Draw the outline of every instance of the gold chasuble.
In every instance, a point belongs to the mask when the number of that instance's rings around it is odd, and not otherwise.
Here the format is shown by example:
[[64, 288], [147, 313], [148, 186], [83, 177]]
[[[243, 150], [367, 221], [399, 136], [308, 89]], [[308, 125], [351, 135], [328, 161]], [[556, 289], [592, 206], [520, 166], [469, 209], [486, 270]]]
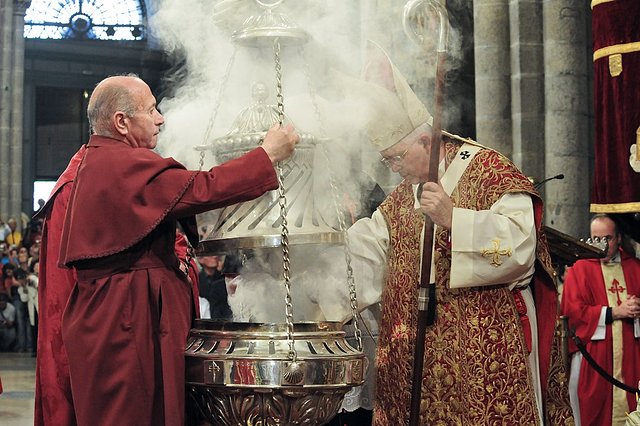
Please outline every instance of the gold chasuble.
[[[435, 266], [437, 304], [436, 323], [427, 329], [426, 335], [420, 418], [420, 425], [540, 425], [524, 333], [513, 295], [506, 285], [452, 289], [448, 286], [451, 254], [449, 231], [437, 226], [435, 234], [434, 262]], [[390, 244], [388, 259], [388, 276], [383, 292], [379, 342], [377, 356], [378, 378], [374, 425], [408, 425], [417, 310], [420, 262], [420, 241], [424, 218], [420, 210], [414, 209], [414, 195], [410, 184], [402, 182], [379, 207], [389, 227]], [[452, 197], [455, 207], [476, 210], [487, 210], [506, 192], [525, 192], [531, 194], [535, 205], [542, 206], [529, 181], [505, 157], [490, 149], [481, 149], [461, 177]], [[568, 401], [568, 394], [555, 385], [543, 382], [547, 402], [545, 406], [549, 424], [573, 424]], [[560, 366], [559, 353], [554, 345], [554, 361], [549, 364], [550, 352], [540, 353], [541, 363], [547, 359], [546, 370], [562, 381], [567, 378]], [[539, 233], [538, 260], [550, 267], [547, 245]], [[460, 146], [449, 142], [445, 145], [448, 165]], [[538, 229], [541, 212], [535, 217]]]
[[640, 0], [618, 0], [612, 1], [592, 0], [592, 14], [594, 85], [595, 165], [590, 211], [596, 213], [632, 213], [640, 211]]

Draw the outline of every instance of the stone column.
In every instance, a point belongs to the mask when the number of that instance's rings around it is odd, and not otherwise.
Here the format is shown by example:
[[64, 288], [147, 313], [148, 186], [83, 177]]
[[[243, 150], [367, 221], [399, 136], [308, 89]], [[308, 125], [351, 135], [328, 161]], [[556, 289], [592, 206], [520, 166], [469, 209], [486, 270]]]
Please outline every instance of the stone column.
[[511, 0], [509, 10], [510, 14], [511, 88], [511, 114], [513, 129], [513, 148], [512, 159], [527, 176], [531, 176], [537, 180], [541, 180], [545, 177], [544, 148], [545, 144], [544, 135], [544, 53], [542, 37], [542, 5], [540, 0]]
[[0, 0], [0, 214], [6, 220], [12, 213], [9, 208], [10, 189], [11, 151], [10, 153], [11, 99], [12, 44], [13, 34], [13, 0]]
[[11, 132], [10, 145], [11, 157], [10, 187], [9, 196], [10, 200], [9, 209], [11, 216], [18, 218], [23, 210], [23, 198], [32, 199], [30, 194], [23, 194], [22, 187], [22, 168], [23, 158], [22, 154], [23, 144], [24, 76], [24, 21], [26, 10], [30, 5], [31, 0], [13, 0], [13, 41], [11, 83], [12, 90], [11, 97]]
[[478, 142], [491, 147], [510, 157], [512, 153], [511, 85], [510, 78], [511, 71], [509, 41], [510, 34], [509, 11], [508, 0], [474, 0], [473, 5], [474, 10], [475, 64], [476, 127]]
[[545, 169], [547, 174], [564, 173], [564, 180], [548, 182], [543, 189], [546, 194], [545, 223], [575, 237], [588, 236], [589, 201], [590, 187], [592, 174], [590, 144], [593, 137], [589, 120], [591, 100], [589, 88], [589, 71], [592, 66], [587, 43], [590, 14], [589, 5], [571, 0], [543, 0], [545, 75], [545, 104], [546, 108], [545, 131]]

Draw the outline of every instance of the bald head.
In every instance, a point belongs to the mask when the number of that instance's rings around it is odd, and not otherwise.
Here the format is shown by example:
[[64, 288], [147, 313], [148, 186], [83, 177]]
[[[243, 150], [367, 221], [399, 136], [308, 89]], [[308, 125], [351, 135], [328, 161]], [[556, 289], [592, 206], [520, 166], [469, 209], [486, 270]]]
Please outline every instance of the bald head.
[[101, 81], [95, 88], [89, 100], [87, 111], [89, 123], [91, 127], [92, 133], [103, 136], [107, 136], [114, 137], [118, 136], [112, 124], [112, 119], [115, 113], [119, 111], [130, 117], [134, 115], [139, 106], [139, 100], [141, 92], [144, 88], [148, 88], [145, 82], [135, 75], [131, 74], [130, 75], [109, 77]]
[[164, 119], [156, 107], [156, 100], [147, 84], [135, 75], [108, 77], [97, 85], [89, 101], [88, 110], [88, 116], [93, 134], [120, 140], [135, 148], [145, 148], [152, 149], [156, 147], [158, 135], [161, 127], [164, 123]]
[[603, 214], [598, 214], [591, 219], [590, 230], [591, 238], [607, 239], [608, 243], [608, 251], [606, 256], [600, 262], [607, 263], [618, 253], [622, 238], [616, 223], [609, 215]]

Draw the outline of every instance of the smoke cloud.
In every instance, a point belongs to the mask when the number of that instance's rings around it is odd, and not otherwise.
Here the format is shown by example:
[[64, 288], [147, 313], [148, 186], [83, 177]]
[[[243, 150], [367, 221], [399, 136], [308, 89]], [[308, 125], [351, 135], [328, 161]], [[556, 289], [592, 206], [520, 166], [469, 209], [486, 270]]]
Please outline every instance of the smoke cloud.
[[[394, 176], [377, 161], [378, 155], [362, 134], [372, 100], [354, 95], [340, 83], [341, 75], [359, 76], [364, 60], [366, 42], [369, 38], [382, 45], [425, 103], [430, 104], [429, 84], [423, 84], [435, 75], [430, 67], [435, 55], [412, 43], [402, 31], [402, 1], [376, 2], [348, 0], [286, 0], [273, 9], [273, 13], [283, 13], [294, 24], [308, 32], [308, 41], [302, 46], [282, 45], [280, 53], [285, 113], [299, 132], [309, 133], [323, 139], [315, 163], [316, 193], [327, 198], [318, 203], [330, 217], [334, 208], [335, 190], [327, 184], [332, 180], [340, 184], [339, 193], [348, 192], [353, 200], [363, 200], [360, 191], [370, 192], [373, 180], [387, 191], [398, 182], [398, 176]], [[214, 140], [228, 133], [239, 113], [253, 103], [252, 86], [260, 81], [270, 90], [266, 104], [276, 104], [276, 85], [274, 51], [270, 46], [248, 47], [234, 43], [232, 36], [248, 16], [260, 16], [263, 10], [255, 0], [162, 0], [150, 20], [158, 43], [176, 62], [175, 72], [168, 77], [169, 95], [162, 100], [159, 107], [166, 120], [157, 148], [164, 155], [173, 157], [192, 169], [198, 169], [204, 151], [203, 168], [207, 169], [219, 163]], [[261, 269], [258, 264], [246, 266], [243, 274], [235, 283], [237, 292], [230, 300], [239, 318], [277, 321], [282, 318], [284, 289], [282, 279], [271, 271], [281, 266], [277, 261]], [[319, 272], [324, 280], [346, 282], [344, 256], [342, 250], [324, 250], [324, 256], [308, 255], [307, 248], [294, 248], [293, 258], [296, 262], [294, 282], [311, 282], [309, 270]], [[295, 289], [301, 305], [297, 319], [317, 319], [313, 304], [319, 290], [310, 284]], [[278, 300], [273, 309], [278, 318], [266, 313], [250, 313], [249, 306], [267, 300]], [[461, 37], [452, 31], [450, 38], [452, 66], [460, 63]], [[363, 186], [364, 173], [374, 179]], [[311, 259], [325, 268], [305, 264]], [[348, 297], [347, 291], [333, 297]]]

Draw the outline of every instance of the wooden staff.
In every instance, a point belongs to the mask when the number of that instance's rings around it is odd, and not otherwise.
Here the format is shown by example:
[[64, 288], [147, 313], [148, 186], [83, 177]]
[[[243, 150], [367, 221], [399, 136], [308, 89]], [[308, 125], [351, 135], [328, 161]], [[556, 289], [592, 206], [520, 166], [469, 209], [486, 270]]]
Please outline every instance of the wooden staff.
[[[422, 253], [421, 275], [418, 302], [418, 317], [415, 344], [409, 426], [418, 426], [420, 419], [421, 389], [423, 373], [426, 328], [435, 322], [436, 306], [436, 284], [429, 282], [431, 273], [432, 253], [434, 234], [434, 224], [431, 218], [425, 214], [424, 235]], [[411, 0], [405, 5], [404, 16], [405, 30], [410, 19], [414, 19], [416, 8], [431, 7], [437, 14], [440, 21], [440, 26], [437, 51], [436, 74], [434, 93], [435, 102], [433, 114], [433, 121], [428, 176], [427, 182], [437, 182], [440, 151], [442, 136], [442, 115], [445, 77], [445, 62], [447, 49], [448, 23], [448, 15], [445, 7], [436, 0]]]

